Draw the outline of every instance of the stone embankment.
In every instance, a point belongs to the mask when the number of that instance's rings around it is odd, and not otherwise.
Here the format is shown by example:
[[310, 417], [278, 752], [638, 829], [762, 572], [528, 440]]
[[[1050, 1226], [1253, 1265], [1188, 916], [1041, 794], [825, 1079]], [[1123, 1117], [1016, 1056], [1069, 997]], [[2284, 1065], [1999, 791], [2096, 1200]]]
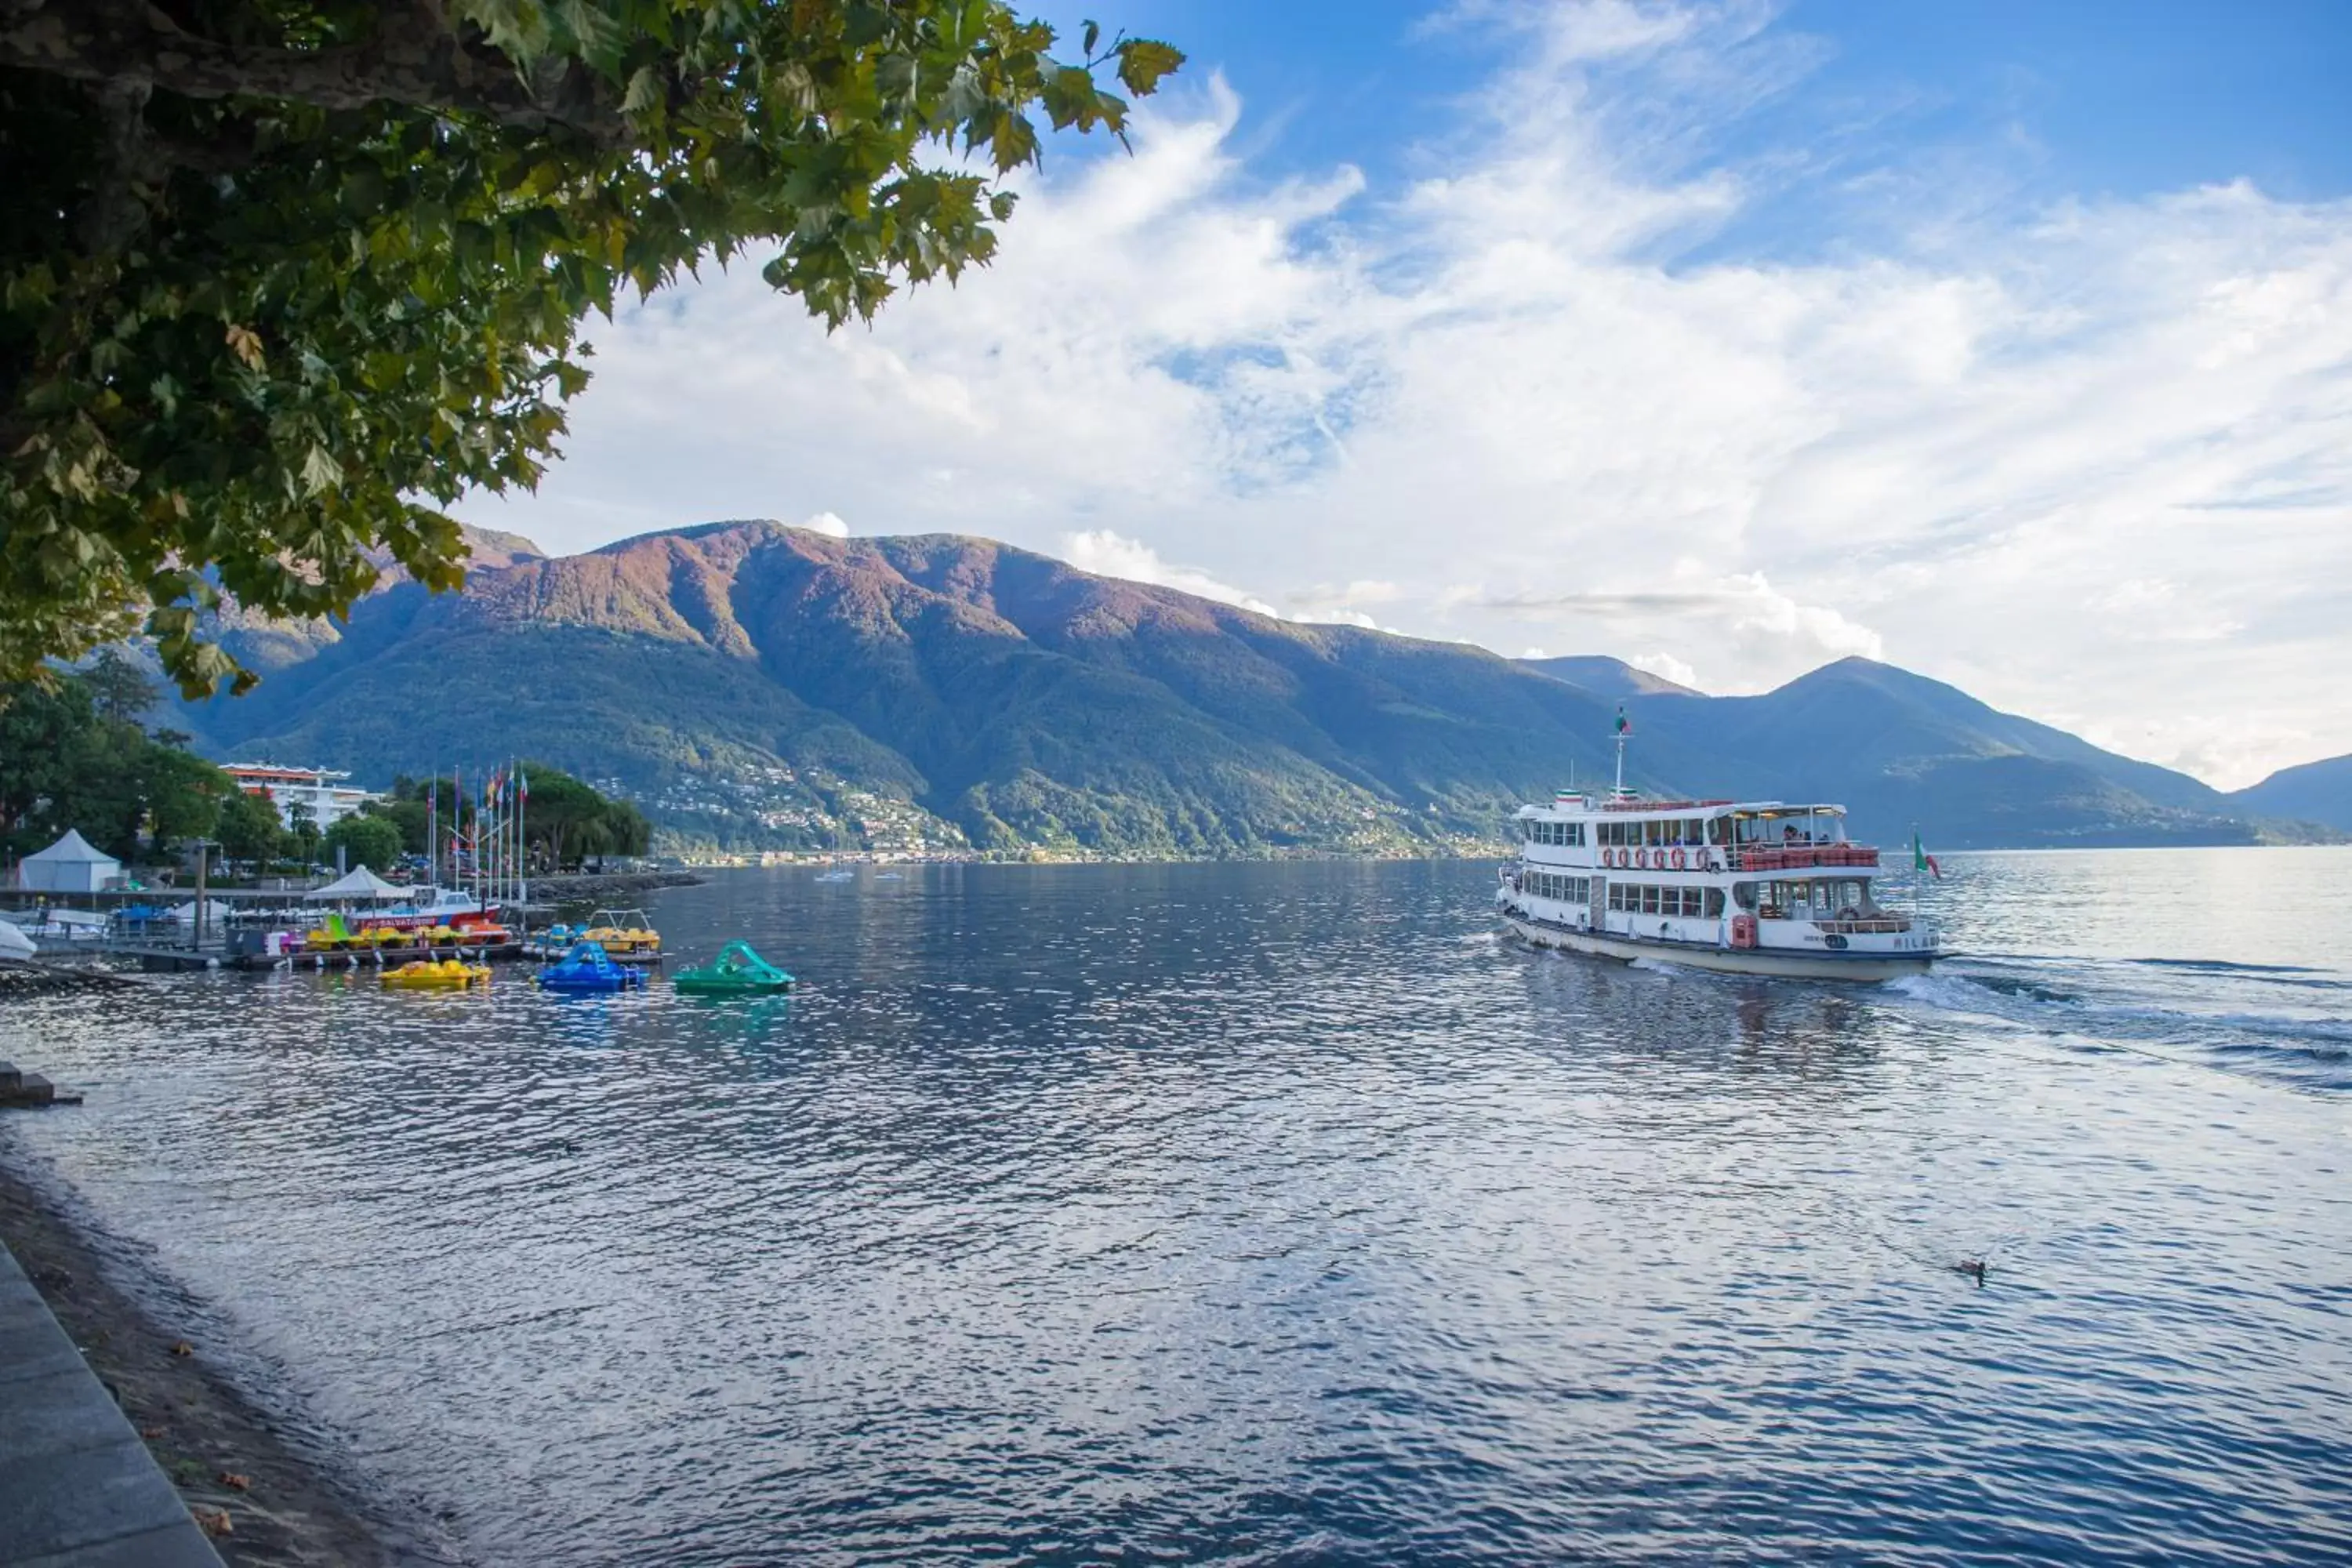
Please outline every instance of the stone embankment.
[[6, 1247], [0, 1247], [0, 1405], [8, 1412], [0, 1435], [0, 1568], [129, 1565], [154, 1568], [218, 1568], [221, 1563], [190, 1509]]
[[664, 870], [645, 872], [566, 875], [533, 878], [529, 888], [533, 907], [564, 904], [605, 902], [639, 896], [659, 889], [700, 885], [706, 879], [693, 871]]

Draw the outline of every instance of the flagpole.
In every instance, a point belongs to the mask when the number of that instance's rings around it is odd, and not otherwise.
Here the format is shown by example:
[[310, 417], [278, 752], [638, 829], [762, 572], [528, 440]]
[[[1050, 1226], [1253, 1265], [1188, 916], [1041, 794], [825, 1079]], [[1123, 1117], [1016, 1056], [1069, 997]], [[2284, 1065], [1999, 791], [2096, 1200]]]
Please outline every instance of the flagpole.
[[1926, 867], [1923, 843], [1918, 824], [1914, 822], [1914, 858], [1913, 877], [1915, 928], [1922, 918], [1922, 898]]
[[1612, 798], [1622, 800], [1626, 793], [1623, 780], [1626, 737], [1630, 727], [1622, 701], [1618, 707], [1615, 729], [1615, 782]]

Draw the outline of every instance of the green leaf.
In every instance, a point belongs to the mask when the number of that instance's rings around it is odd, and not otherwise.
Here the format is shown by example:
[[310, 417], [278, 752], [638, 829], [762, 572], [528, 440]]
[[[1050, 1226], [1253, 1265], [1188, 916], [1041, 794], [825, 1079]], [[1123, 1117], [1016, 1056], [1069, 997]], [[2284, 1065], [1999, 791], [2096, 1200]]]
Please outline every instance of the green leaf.
[[660, 76], [650, 64], [640, 68], [632, 75], [621, 107], [624, 113], [632, 116], [639, 116], [663, 100]]
[[1160, 79], [1180, 68], [1187, 57], [1170, 44], [1152, 40], [1132, 39], [1120, 42], [1116, 50], [1118, 60], [1118, 74], [1122, 84], [1138, 96], [1148, 96], [1155, 90]]
[[314, 498], [340, 487], [343, 479], [343, 470], [322, 447], [312, 445], [303, 459], [299, 472], [306, 494]]

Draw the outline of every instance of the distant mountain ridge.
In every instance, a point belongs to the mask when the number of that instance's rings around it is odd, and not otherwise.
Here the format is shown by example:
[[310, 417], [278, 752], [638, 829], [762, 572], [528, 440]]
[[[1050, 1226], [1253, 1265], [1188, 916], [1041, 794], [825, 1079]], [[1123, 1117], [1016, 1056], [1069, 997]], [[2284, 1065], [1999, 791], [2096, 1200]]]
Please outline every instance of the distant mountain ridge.
[[234, 650], [268, 655], [269, 676], [254, 695], [190, 709], [186, 722], [211, 749], [322, 761], [374, 780], [486, 756], [532, 755], [631, 792], [672, 833], [727, 845], [1049, 847], [1138, 854], [1425, 851], [1490, 844], [1517, 803], [1607, 775], [1611, 717], [1622, 699], [1636, 720], [1632, 781], [1645, 786], [1844, 800], [1861, 830], [1892, 837], [1920, 818], [1938, 843], [2252, 842], [2263, 830], [2196, 780], [2109, 753], [1892, 667], [1844, 660], [1760, 698], [1707, 698], [1608, 659], [1511, 661], [1482, 649], [1342, 626], [1301, 625], [1173, 591], [1084, 573], [1046, 556], [962, 536], [839, 539], [763, 521], [657, 531], [572, 557], [548, 557], [511, 538], [452, 595], [393, 582], [364, 601], [331, 637], [225, 623]]
[[2346, 833], [2352, 833], [2352, 754], [2300, 764], [2279, 770], [2257, 784], [2232, 794], [2228, 798], [2240, 809], [2260, 816], [2301, 819], [2324, 825]]

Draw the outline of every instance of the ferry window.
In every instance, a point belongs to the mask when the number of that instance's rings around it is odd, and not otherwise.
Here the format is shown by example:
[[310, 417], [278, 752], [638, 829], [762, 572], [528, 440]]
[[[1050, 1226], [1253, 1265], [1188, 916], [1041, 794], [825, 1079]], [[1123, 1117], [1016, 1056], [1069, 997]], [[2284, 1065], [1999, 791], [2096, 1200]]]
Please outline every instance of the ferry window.
[[1733, 884], [1733, 900], [1740, 910], [1752, 912], [1756, 906], [1757, 883], [1743, 881]]
[[1659, 912], [1659, 889], [1654, 886], [1646, 886], [1641, 889], [1642, 899], [1641, 912], [1647, 914], [1654, 914]]
[[1705, 905], [1704, 913], [1706, 918], [1721, 918], [1725, 912], [1725, 900], [1721, 889], [1708, 889], [1705, 890]]
[[1572, 823], [1568, 826], [1568, 843], [1573, 847], [1580, 847], [1584, 841], [1584, 825], [1580, 823]]

